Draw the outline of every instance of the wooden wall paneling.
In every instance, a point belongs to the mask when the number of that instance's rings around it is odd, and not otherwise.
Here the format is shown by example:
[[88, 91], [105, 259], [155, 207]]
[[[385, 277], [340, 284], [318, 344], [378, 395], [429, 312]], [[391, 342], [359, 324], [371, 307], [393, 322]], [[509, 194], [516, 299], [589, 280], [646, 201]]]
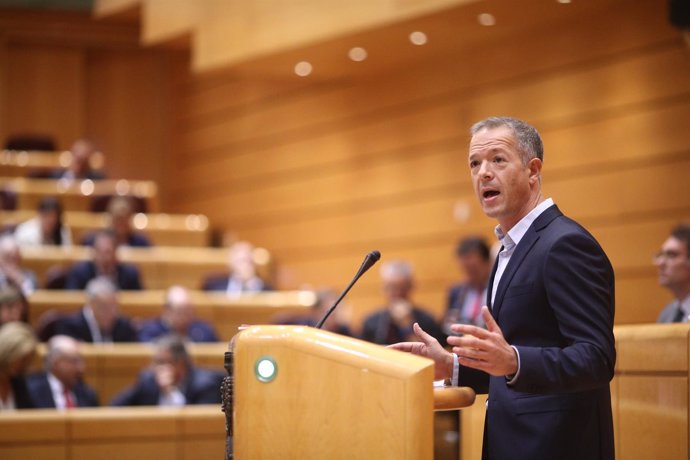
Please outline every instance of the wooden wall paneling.
[[7, 53], [7, 110], [8, 116], [5, 130], [8, 135], [19, 133], [42, 133], [54, 136], [58, 148], [69, 148], [72, 142], [83, 133], [85, 118], [85, 83], [83, 78], [84, 58], [80, 49], [76, 48], [35, 45], [10, 44]]
[[162, 52], [148, 51], [95, 50], [89, 52], [85, 74], [85, 86], [88, 91], [87, 105], [88, 117], [85, 131], [99, 144], [107, 158], [107, 173], [112, 178], [146, 179], [161, 183], [163, 179], [161, 168], [169, 149], [167, 140], [169, 136], [168, 101], [172, 97], [169, 93], [167, 71], [167, 62]]

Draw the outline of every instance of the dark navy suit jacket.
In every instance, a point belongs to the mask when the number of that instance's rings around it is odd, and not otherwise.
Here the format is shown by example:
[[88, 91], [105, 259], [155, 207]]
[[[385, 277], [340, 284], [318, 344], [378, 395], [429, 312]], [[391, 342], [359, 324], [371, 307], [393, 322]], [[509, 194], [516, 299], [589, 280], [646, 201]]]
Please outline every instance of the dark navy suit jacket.
[[28, 409], [35, 408], [36, 406], [28, 388], [26, 380], [24, 377], [15, 377], [10, 380], [11, 385], [15, 402], [15, 407], [18, 409]]
[[[94, 263], [90, 261], [83, 261], [75, 264], [69, 272], [65, 284], [65, 289], [76, 290], [84, 290], [88, 282], [97, 276], [96, 268]], [[132, 265], [120, 263], [117, 267], [117, 287], [122, 290], [142, 290], [142, 286], [138, 269]]]
[[[51, 388], [46, 373], [42, 372], [30, 376], [27, 380], [27, 385], [36, 408], [54, 408], [56, 407]], [[78, 407], [95, 407], [99, 406], [98, 397], [95, 391], [83, 382], [79, 382], [72, 390], [76, 398], [76, 403]]]
[[[609, 382], [613, 376], [615, 361], [615, 349], [613, 332], [614, 306], [614, 274], [609, 260], [595, 239], [584, 229], [552, 205], [537, 218], [517, 246], [500, 280], [492, 312], [508, 343], [516, 347], [520, 357], [520, 373], [514, 385], [508, 385], [505, 376], [494, 377], [465, 367], [460, 368], [460, 385], [470, 385], [480, 392], [489, 392], [484, 437], [483, 458], [524, 460], [555, 459], [565, 460], [598, 459], [614, 460], [613, 430]], [[489, 305], [495, 271], [495, 266], [489, 285]]]
[[[93, 337], [82, 309], [78, 312], [60, 319], [56, 326], [56, 334], [63, 334], [74, 338], [80, 341], [93, 343]], [[132, 325], [129, 320], [123, 317], [117, 317], [111, 334], [113, 342], [138, 342], [138, 336], [135, 329]]]
[[[362, 339], [374, 343], [385, 345], [396, 343], [407, 340], [408, 335], [413, 331], [401, 331], [392, 321], [387, 307], [383, 307], [366, 318], [363, 324], [362, 331]], [[414, 306], [412, 313], [414, 320], [428, 333], [438, 340], [440, 344], [445, 344], [447, 337], [432, 316], [419, 307]]]
[[[191, 368], [183, 392], [185, 396], [187, 405], [204, 404], [217, 404], [221, 403], [220, 388], [224, 375], [219, 372], [198, 368]], [[160, 391], [152, 371], [144, 371], [140, 375], [136, 383], [113, 398], [111, 405], [117, 406], [159, 405]]]
[[[139, 333], [139, 340], [142, 342], [150, 342], [159, 337], [170, 334], [172, 332], [169, 326], [160, 318], [156, 318], [145, 322], [141, 327]], [[218, 338], [212, 326], [207, 322], [200, 320], [194, 320], [189, 327], [187, 333], [187, 338], [193, 342], [217, 342]]]

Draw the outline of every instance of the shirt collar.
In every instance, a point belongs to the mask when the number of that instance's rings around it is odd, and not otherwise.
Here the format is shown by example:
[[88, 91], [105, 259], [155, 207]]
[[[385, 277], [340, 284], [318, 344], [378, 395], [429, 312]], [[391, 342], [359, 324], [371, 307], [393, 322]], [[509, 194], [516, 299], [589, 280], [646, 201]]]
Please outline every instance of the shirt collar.
[[494, 232], [499, 240], [507, 250], [510, 250], [518, 244], [534, 221], [548, 208], [554, 205], [553, 199], [548, 198], [539, 204], [506, 233], [501, 230], [500, 225], [496, 225]]
[[690, 315], [690, 295], [689, 295], [684, 298], [684, 299], [680, 301], [680, 308], [683, 312], [686, 317]]

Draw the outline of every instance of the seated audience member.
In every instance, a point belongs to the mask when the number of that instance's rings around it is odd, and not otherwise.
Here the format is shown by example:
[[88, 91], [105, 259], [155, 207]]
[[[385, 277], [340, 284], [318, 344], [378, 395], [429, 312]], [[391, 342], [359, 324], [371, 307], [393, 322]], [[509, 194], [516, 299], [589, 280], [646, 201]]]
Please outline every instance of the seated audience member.
[[37, 341], [29, 326], [21, 322], [12, 322], [0, 326], [0, 412], [18, 409], [33, 408], [35, 405], [26, 385], [25, 375], [35, 357]]
[[230, 276], [221, 277], [207, 281], [203, 287], [203, 290], [210, 291], [223, 291], [230, 295], [238, 295], [244, 293], [251, 293], [271, 290], [271, 287], [264, 282], [257, 274], [256, 267], [253, 257], [254, 247], [251, 243], [244, 241], [240, 241], [232, 245], [229, 251], [229, 262]]
[[34, 292], [37, 287], [37, 280], [35, 274], [30, 270], [22, 267], [22, 261], [19, 248], [13, 235], [9, 234], [0, 236], [0, 282], [5, 281], [10, 282], [20, 287], [23, 294], [27, 296]]
[[129, 320], [119, 315], [119, 307], [117, 297], [117, 288], [108, 278], [101, 277], [91, 280], [86, 287], [86, 303], [82, 309], [75, 313], [59, 320], [56, 326], [56, 333], [69, 336], [84, 342], [100, 343], [121, 342], [137, 342], [137, 333]]
[[183, 340], [179, 337], [173, 335], [161, 337], [156, 342], [151, 368], [141, 373], [136, 383], [118, 395], [112, 400], [111, 405], [118, 406], [138, 406], [142, 405], [179, 406], [199, 404], [217, 404], [221, 402], [220, 395], [220, 387], [223, 377], [223, 373], [194, 367]]
[[106, 177], [101, 172], [93, 170], [90, 162], [93, 155], [97, 151], [94, 145], [91, 141], [84, 139], [78, 139], [72, 146], [70, 150], [72, 154], [71, 161], [67, 168], [57, 170], [52, 173], [52, 178], [56, 179], [75, 180], [87, 179], [96, 180], [104, 179]]
[[18, 225], [14, 233], [18, 246], [36, 246], [45, 245], [68, 246], [72, 244], [70, 228], [62, 222], [63, 213], [61, 205], [57, 199], [53, 197], [44, 197], [39, 203], [37, 216]]
[[84, 367], [84, 361], [77, 341], [70, 336], [59, 335], [51, 338], [47, 345], [47, 352], [45, 358], [45, 371], [31, 375], [27, 378], [27, 384], [36, 408], [46, 408], [69, 409], [77, 407], [95, 407], [99, 405], [96, 392], [83, 381]]
[[[316, 292], [317, 298], [316, 303], [308, 314], [301, 315], [287, 314], [280, 314], [275, 316], [272, 321], [274, 324], [287, 325], [300, 325], [316, 327], [337, 299], [337, 295], [332, 289], [322, 289]], [[349, 314], [347, 306], [341, 303], [329, 317], [323, 325], [322, 329], [335, 333], [348, 336], [353, 336], [346, 318]]]
[[139, 339], [143, 342], [149, 342], [161, 337], [172, 333], [192, 342], [217, 342], [218, 338], [213, 328], [208, 322], [195, 318], [194, 305], [187, 290], [179, 285], [169, 288], [166, 294], [162, 315], [158, 318], [145, 322], [139, 332]]
[[362, 333], [362, 339], [375, 343], [385, 345], [396, 343], [402, 341], [414, 340], [413, 325], [416, 321], [426, 331], [441, 343], [446, 343], [446, 337], [432, 316], [420, 307], [413, 304], [411, 300], [411, 294], [414, 288], [413, 273], [411, 265], [404, 261], [389, 261], [382, 264], [380, 271], [385, 296], [387, 304], [383, 307], [366, 318], [363, 324]]
[[14, 284], [8, 283], [0, 283], [0, 325], [16, 321], [20, 321], [28, 323], [28, 303], [19, 289]]
[[459, 265], [466, 278], [464, 282], [452, 286], [448, 293], [447, 308], [444, 321], [444, 332], [451, 334], [450, 325], [457, 323], [469, 324], [484, 327], [484, 323], [481, 314], [481, 307], [486, 304], [488, 282], [492, 267], [492, 260], [490, 254], [490, 248], [482, 237], [468, 237], [461, 240], [456, 248], [456, 257]]
[[658, 269], [659, 283], [670, 291], [674, 297], [673, 301], [664, 307], [657, 320], [658, 323], [690, 322], [690, 225], [680, 225], [672, 230], [671, 234], [664, 242], [659, 253], [654, 257], [654, 262]]
[[116, 238], [112, 231], [102, 230], [95, 235], [92, 251], [92, 260], [76, 263], [69, 272], [65, 284], [65, 289], [82, 290], [92, 278], [105, 277], [110, 279], [121, 290], [142, 290], [139, 271], [135, 266], [118, 262]]
[[[127, 197], [120, 196], [110, 199], [108, 206], [108, 227], [116, 237], [117, 246], [144, 247], [150, 247], [151, 244], [148, 238], [142, 233], [134, 231], [132, 227], [132, 222], [133, 210], [131, 200]], [[82, 244], [92, 246], [96, 233], [90, 233], [83, 239]]]

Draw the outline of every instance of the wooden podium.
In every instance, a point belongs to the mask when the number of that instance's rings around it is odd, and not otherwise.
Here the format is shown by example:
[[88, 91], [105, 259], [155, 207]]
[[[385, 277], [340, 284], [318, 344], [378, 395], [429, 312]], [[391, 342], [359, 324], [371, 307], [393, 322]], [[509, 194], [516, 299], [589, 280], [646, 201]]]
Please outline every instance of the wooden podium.
[[[252, 326], [237, 335], [231, 343], [233, 366], [233, 455], [236, 460], [285, 458], [290, 459], [433, 459], [433, 415], [435, 400], [433, 384], [433, 361], [309, 327], [295, 326]], [[475, 395], [469, 388], [442, 389], [439, 395], [438, 409], [443, 410], [472, 404]]]

